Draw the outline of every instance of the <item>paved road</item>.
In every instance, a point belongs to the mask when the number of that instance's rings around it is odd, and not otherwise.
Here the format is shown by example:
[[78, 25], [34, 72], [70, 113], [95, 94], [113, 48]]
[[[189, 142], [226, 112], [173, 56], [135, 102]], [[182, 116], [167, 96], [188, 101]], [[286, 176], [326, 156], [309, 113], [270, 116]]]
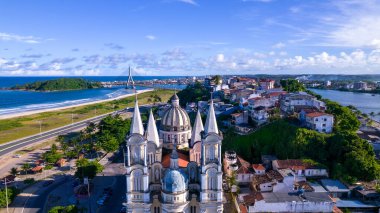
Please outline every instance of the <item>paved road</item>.
[[[134, 108], [129, 108], [121, 110], [91, 118], [78, 122], [68, 125], [44, 132], [43, 133], [34, 135], [13, 141], [0, 145], [0, 157], [16, 150], [25, 146], [51, 138], [83, 128], [85, 128], [90, 122], [97, 123], [102, 119], [110, 114], [119, 114], [133, 111]], [[145, 104], [147, 105], [143, 105], [139, 106], [140, 110], [146, 110], [148, 109], [153, 105], [149, 104]]]
[[[34, 135], [0, 145], [0, 157], [11, 152], [28, 145], [45, 140], [51, 138], [55, 137], [59, 135], [73, 131], [82, 128], [86, 127], [90, 122], [96, 123], [100, 121], [100, 120], [108, 115], [109, 114], [106, 114], [99, 116], [78, 122], [65, 126], [48, 131], [40, 134]], [[119, 111], [115, 112], [119, 114]]]

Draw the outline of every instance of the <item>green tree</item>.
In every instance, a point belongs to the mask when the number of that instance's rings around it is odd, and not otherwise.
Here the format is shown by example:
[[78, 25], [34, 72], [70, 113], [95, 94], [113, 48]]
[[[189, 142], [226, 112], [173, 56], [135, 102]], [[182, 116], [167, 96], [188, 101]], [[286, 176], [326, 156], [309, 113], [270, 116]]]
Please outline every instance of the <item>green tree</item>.
[[0, 208], [5, 208], [8, 200], [8, 204], [11, 204], [12, 202], [20, 191], [17, 189], [13, 187], [9, 187], [7, 188], [7, 192], [6, 194], [5, 189], [0, 189]]
[[83, 159], [78, 160], [76, 164], [77, 168], [77, 171], [75, 172], [75, 176], [82, 179], [85, 177], [87, 177], [91, 179], [95, 177], [97, 173], [100, 173], [104, 168], [103, 166], [96, 161], [90, 161], [87, 159], [83, 158]]
[[26, 163], [22, 165], [22, 169], [25, 173], [26, 175], [28, 172], [28, 171], [31, 167], [32, 166], [28, 163]]
[[18, 174], [18, 169], [15, 167], [11, 168], [12, 169], [8, 172], [12, 175], [15, 176]]
[[206, 87], [205, 89], [204, 85], [199, 82], [195, 82], [194, 84], [190, 84], [184, 89], [178, 92], [177, 94], [179, 98], [181, 107], [182, 106], [186, 106], [186, 103], [202, 101], [206, 101], [210, 99], [210, 92]]
[[297, 80], [295, 79], [284, 79], [279, 81], [283, 89], [288, 92], [294, 92], [305, 91], [306, 89], [304, 85]]
[[78, 208], [74, 205], [71, 205], [67, 206], [58, 206], [54, 207], [51, 209], [50, 209], [48, 213], [78, 213], [80, 212]]
[[98, 142], [97, 140], [98, 146], [102, 149], [107, 152], [111, 152], [115, 151], [119, 148], [119, 144], [117, 140], [114, 136], [112, 136], [110, 132], [106, 131], [103, 131], [103, 134], [99, 136], [98, 137]]
[[219, 85], [222, 84], [222, 77], [220, 75], [216, 75], [214, 76], [213, 76], [211, 80], [213, 81], [215, 85]]

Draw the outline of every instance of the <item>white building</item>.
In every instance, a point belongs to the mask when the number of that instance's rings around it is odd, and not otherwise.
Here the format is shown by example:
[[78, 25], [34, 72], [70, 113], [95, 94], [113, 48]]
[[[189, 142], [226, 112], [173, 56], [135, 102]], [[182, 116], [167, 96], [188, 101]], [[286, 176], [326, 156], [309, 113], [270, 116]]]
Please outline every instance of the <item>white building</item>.
[[259, 200], [255, 200], [254, 204], [248, 206], [248, 212], [333, 212], [334, 203], [328, 195], [327, 193], [304, 192], [282, 193], [277, 193], [269, 192], [267, 193], [261, 193], [263, 199]]
[[281, 111], [291, 114], [294, 112], [294, 108], [298, 106], [306, 106], [313, 107], [320, 111], [325, 111], [326, 107], [325, 103], [316, 99], [317, 98], [313, 96], [303, 92], [300, 92], [296, 93], [292, 93], [281, 95], [280, 100], [280, 107]]
[[250, 110], [250, 115], [253, 120], [259, 125], [261, 125], [263, 123], [267, 122], [269, 116], [265, 107], [261, 106], [260, 106], [258, 107], [257, 107], [252, 110]]
[[260, 79], [259, 83], [262, 90], [269, 90], [274, 88], [275, 81], [271, 79]]
[[311, 162], [299, 159], [288, 159], [286, 160], [276, 160], [272, 161], [272, 165], [273, 169], [278, 171], [284, 169], [290, 169], [294, 175], [299, 177], [296, 178], [300, 179], [302, 177], [328, 177], [328, 173], [326, 168], [322, 166], [313, 164]]
[[306, 118], [305, 123], [306, 121], [306, 127], [317, 131], [323, 133], [330, 133], [333, 131], [334, 121], [334, 116], [326, 113], [318, 112], [314, 112], [306, 114]]
[[[162, 122], [164, 127], [161, 132], [160, 136], [165, 138], [160, 138], [156, 125], [152, 112], [150, 114], [146, 130], [144, 130], [137, 101], [135, 105], [130, 132], [126, 139], [126, 153], [125, 157], [126, 177], [126, 199], [124, 204], [128, 213], [172, 213], [176, 212], [193, 213], [197, 212], [216, 213], [223, 212], [222, 170], [221, 153], [221, 145], [222, 137], [219, 132], [217, 124], [212, 100], [204, 129], [198, 112], [192, 132], [187, 112], [180, 108], [177, 95], [173, 95], [171, 108], [165, 111]], [[166, 146], [171, 154], [163, 155]], [[189, 152], [187, 149], [177, 150], [182, 147], [189, 147]]]

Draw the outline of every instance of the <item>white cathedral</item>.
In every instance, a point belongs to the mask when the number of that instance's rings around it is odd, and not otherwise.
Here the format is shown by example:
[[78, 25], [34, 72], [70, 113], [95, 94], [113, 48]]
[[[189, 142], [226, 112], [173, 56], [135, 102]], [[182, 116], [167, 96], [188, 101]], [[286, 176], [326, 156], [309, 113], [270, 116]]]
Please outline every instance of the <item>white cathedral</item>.
[[151, 110], [145, 132], [144, 130], [137, 100], [136, 100], [130, 133], [126, 139], [125, 165], [126, 169], [126, 199], [125, 204], [128, 213], [177, 213], [181, 212], [190, 213], [223, 213], [222, 169], [221, 150], [222, 135], [219, 133], [212, 100], [209, 109], [205, 126], [203, 126], [199, 110], [192, 129], [189, 117], [186, 111], [180, 107], [178, 95], [174, 94], [171, 99], [171, 107], [165, 111], [160, 124], [160, 130], [156, 126], [156, 122]]

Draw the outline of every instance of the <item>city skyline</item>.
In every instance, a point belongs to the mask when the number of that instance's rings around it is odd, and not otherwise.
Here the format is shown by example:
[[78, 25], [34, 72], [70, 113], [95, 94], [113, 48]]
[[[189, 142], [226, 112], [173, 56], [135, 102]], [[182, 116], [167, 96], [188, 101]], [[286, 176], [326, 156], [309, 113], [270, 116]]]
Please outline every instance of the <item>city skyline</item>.
[[217, 74], [377, 74], [380, 67], [380, 2], [375, 0], [363, 1], [356, 0], [344, 1], [302, 1], [252, 0], [210, 1], [192, 0], [159, 0], [155, 1], [71, 1], [60, 2], [42, 1], [0, 1], [0, 12], [3, 17], [0, 21], [0, 76], [37, 76], [56, 75], [60, 76], [105, 75], [128, 75], [128, 65], [134, 66], [135, 75], [179, 75], [184, 76]]

